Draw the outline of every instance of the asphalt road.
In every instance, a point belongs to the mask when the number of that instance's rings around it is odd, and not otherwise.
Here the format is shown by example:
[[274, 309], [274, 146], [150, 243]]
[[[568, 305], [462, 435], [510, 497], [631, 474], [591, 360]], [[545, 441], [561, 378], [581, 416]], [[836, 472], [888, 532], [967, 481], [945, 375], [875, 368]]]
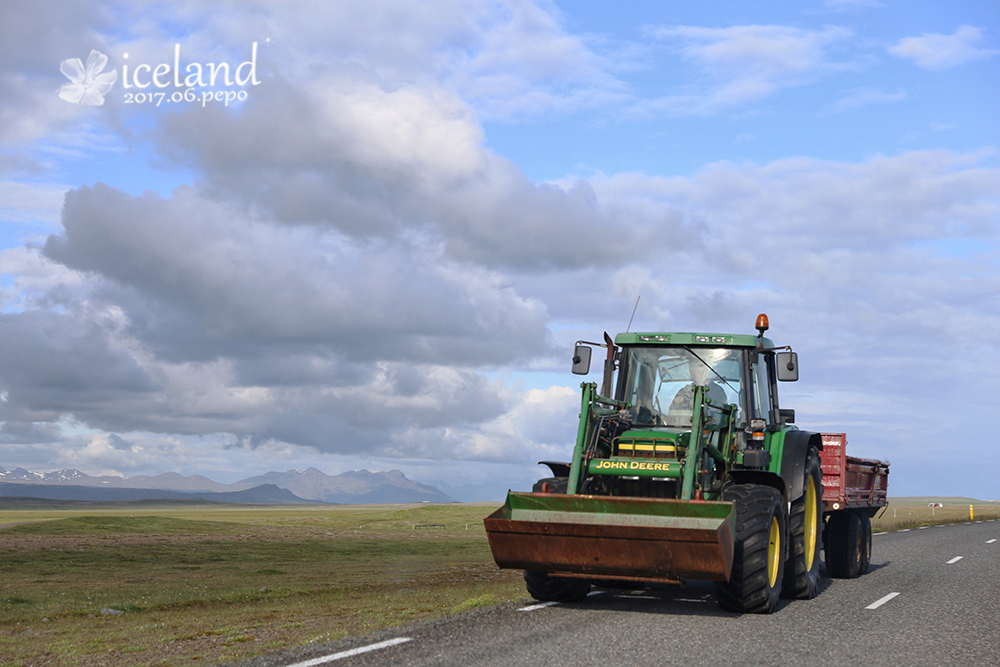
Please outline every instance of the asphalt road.
[[722, 611], [713, 600], [711, 583], [696, 582], [685, 587], [629, 592], [599, 591], [580, 604], [507, 605], [359, 639], [239, 663], [247, 667], [296, 667], [451, 666], [480, 665], [486, 667], [612, 665], [854, 665], [930, 666], [953, 665], [1000, 665], [1000, 520], [918, 529], [875, 535], [870, 573], [853, 580], [825, 580], [819, 597], [809, 601], [784, 601], [773, 615], [740, 615]]

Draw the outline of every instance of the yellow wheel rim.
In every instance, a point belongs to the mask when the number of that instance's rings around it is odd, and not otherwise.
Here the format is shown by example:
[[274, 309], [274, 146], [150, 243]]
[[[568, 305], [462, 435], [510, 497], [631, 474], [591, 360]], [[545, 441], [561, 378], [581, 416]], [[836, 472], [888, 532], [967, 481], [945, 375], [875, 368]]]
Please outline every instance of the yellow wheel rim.
[[773, 588], [776, 584], [779, 573], [781, 541], [779, 525], [776, 517], [772, 517], [769, 540], [767, 560], [768, 564], [768, 569], [769, 585]]
[[814, 481], [811, 475], [807, 486], [804, 518], [805, 522], [805, 543], [806, 571], [812, 571], [815, 556], [818, 532], [817, 527], [817, 495]]

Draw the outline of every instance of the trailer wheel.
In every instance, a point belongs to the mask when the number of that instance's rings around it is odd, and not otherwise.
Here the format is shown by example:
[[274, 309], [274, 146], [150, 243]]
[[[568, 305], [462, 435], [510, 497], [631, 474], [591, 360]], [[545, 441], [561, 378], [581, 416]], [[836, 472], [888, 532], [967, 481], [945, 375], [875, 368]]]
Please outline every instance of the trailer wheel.
[[858, 512], [859, 517], [863, 533], [863, 537], [861, 541], [861, 558], [858, 573], [860, 575], [866, 574], [869, 569], [871, 558], [872, 539], [871, 522], [869, 515], [863, 512]]
[[525, 570], [524, 577], [528, 593], [534, 598], [541, 601], [572, 602], [582, 600], [589, 594], [591, 585], [588, 580], [560, 577], [550, 577], [546, 572]]
[[733, 567], [729, 582], [716, 584], [716, 597], [721, 607], [729, 611], [753, 613], [771, 613], [776, 607], [781, 591], [785, 554], [784, 541], [786, 537], [785, 513], [780, 492], [770, 487], [751, 484], [732, 486], [724, 492], [723, 499], [734, 503], [736, 524]]
[[861, 519], [862, 515], [855, 511], [840, 511], [832, 514], [828, 520], [825, 537], [826, 568], [829, 575], [835, 578], [854, 578], [860, 574], [866, 542], [865, 533]]
[[822, 472], [819, 453], [815, 447], [810, 447], [806, 457], [804, 491], [803, 496], [792, 503], [788, 523], [788, 536], [789, 558], [786, 562], [782, 587], [782, 597], [804, 599], [812, 599], [817, 595], [819, 587], [819, 567], [823, 528], [822, 517]]

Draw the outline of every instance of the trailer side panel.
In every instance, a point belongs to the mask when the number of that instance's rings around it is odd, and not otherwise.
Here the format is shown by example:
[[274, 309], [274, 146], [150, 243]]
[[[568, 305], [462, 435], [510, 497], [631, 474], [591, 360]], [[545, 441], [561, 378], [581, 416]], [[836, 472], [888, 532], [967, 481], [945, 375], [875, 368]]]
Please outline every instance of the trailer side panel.
[[847, 509], [867, 509], [874, 510], [887, 505], [887, 482], [889, 463], [877, 460], [856, 458], [846, 455], [847, 434], [822, 433], [823, 448], [821, 455], [824, 492], [823, 497], [825, 513]]

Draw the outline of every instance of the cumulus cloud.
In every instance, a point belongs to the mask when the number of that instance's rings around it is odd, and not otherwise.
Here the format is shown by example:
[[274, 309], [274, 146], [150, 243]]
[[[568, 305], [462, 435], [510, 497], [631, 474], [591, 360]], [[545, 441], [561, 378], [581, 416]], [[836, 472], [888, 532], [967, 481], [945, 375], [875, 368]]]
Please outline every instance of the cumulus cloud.
[[968, 25], [961, 25], [950, 35], [931, 33], [925, 33], [919, 37], [909, 37], [902, 39], [887, 50], [891, 54], [904, 59], [911, 60], [920, 67], [932, 71], [939, 71], [952, 68], [973, 61], [988, 58], [1000, 53], [998, 49], [981, 48], [976, 45], [983, 40], [982, 30]]
[[[483, 374], [486, 368], [531, 367], [552, 356], [553, 338], [594, 338], [602, 328], [623, 329], [637, 296], [643, 296], [634, 329], [748, 330], [757, 311], [768, 310], [782, 340], [795, 344], [824, 391], [800, 396], [802, 418], [823, 424], [845, 418], [879, 428], [867, 407], [877, 394], [905, 406], [914, 418], [929, 407], [924, 400], [903, 400], [913, 378], [903, 369], [921, 365], [929, 338], [982, 347], [977, 332], [1000, 323], [962, 305], [1000, 287], [989, 267], [997, 250], [998, 172], [991, 153], [965, 155], [939, 151], [873, 158], [856, 164], [796, 158], [761, 165], [716, 163], [687, 178], [625, 174], [590, 178], [586, 197], [603, 210], [628, 209], [648, 219], [679, 220], [695, 232], [681, 253], [669, 251], [670, 226], [656, 247], [670, 262], [650, 266], [643, 254], [560, 267], [498, 270], [447, 257], [448, 227], [357, 239], [328, 224], [291, 224], [260, 208], [193, 188], [180, 188], [170, 197], [132, 196], [103, 185], [73, 190], [66, 198], [62, 234], [50, 236], [41, 261], [54, 262], [82, 283], [63, 288], [59, 311], [45, 308], [6, 314], [0, 322], [5, 348], [22, 350], [0, 364], [0, 382], [10, 398], [0, 406], [6, 444], [73, 442], [75, 462], [112, 460], [116, 469], [131, 470], [166, 457], [156, 438], [209, 437], [238, 448], [305, 447], [317, 452], [408, 459], [458, 459], [501, 462], [566, 458], [578, 407], [578, 390], [557, 386], [521, 390]], [[993, 255], [959, 259], [935, 252], [935, 242], [966, 238], [994, 247]], [[977, 355], [962, 355], [945, 366], [920, 371], [927, 382], [944, 382], [957, 369], [974, 379]], [[68, 419], [116, 436], [78, 442], [61, 425]], [[876, 364], [858, 351], [882, 347]], [[861, 382], [870, 402], [852, 398]]]
[[[634, 329], [748, 331], [760, 310], [770, 311], [776, 337], [797, 346], [809, 381], [785, 391], [807, 429], [863, 425], [852, 446], [892, 440], [880, 457], [927, 440], [926, 414], [972, 414], [969, 433], [988, 433], [990, 378], [982, 370], [997, 346], [980, 332], [997, 329], [998, 175], [995, 153], [913, 152], [840, 161], [797, 157], [758, 163], [716, 162], [683, 177], [621, 172], [534, 182], [516, 164], [486, 148], [484, 119], [509, 121], [600, 109], [630, 109], [636, 114], [708, 115], [741, 108], [849, 68], [839, 52], [860, 42], [846, 28], [661, 26], [648, 29], [658, 52], [678, 56], [691, 78], [645, 103], [615, 76], [623, 62], [596, 49], [601, 37], [571, 35], [553, 4], [464, 0], [302, 3], [295, 12], [262, 0], [229, 5], [225, 13], [198, 2], [100, 4], [82, 0], [61, 13], [37, 3], [3, 7], [0, 94], [0, 139], [16, 148], [45, 137], [79, 157], [99, 144], [135, 146], [147, 139], [158, 164], [190, 170], [195, 180], [166, 196], [129, 194], [112, 182], [72, 188], [0, 182], [1, 214], [45, 241], [0, 251], [2, 290], [0, 385], [0, 442], [15, 460], [152, 473], [192, 462], [219, 471], [283, 460], [305, 469], [316, 459], [444, 469], [448, 460], [479, 461], [476, 470], [569, 455], [579, 406], [578, 389], [563, 387], [571, 342], [625, 329], [639, 296]], [[238, 108], [175, 106], [132, 116], [109, 95], [101, 118], [58, 100], [59, 62], [100, 49], [116, 67], [127, 48], [134, 62], [167, 62], [176, 36], [163, 26], [189, 26], [182, 43], [186, 60], [236, 62], [256, 40], [261, 84]], [[948, 46], [903, 40], [895, 49], [925, 67], [958, 61], [989, 55], [963, 27]], [[900, 101], [906, 93], [875, 84], [843, 91], [835, 112]], [[25, 168], [25, 155], [8, 153], [0, 163]], [[827, 8], [860, 8], [874, 3], [838, 1]], [[31, 25], [19, 33], [15, 14], [22, 9]], [[62, 43], [69, 21], [86, 26]]]
[[[309, 224], [334, 229], [354, 239], [378, 239], [394, 243], [417, 234], [442, 244], [449, 257], [488, 266], [536, 269], [607, 264], [643, 253], [655, 235], [673, 232], [675, 244], [691, 234], [681, 222], [657, 211], [654, 218], [627, 207], [601, 207], [584, 180], [561, 186], [532, 183], [515, 165], [480, 146], [482, 133], [468, 106], [442, 89], [389, 89], [370, 81], [345, 80], [341, 72], [292, 87], [274, 82], [280, 92], [250, 106], [236, 119], [225, 113], [205, 114], [200, 109], [166, 118], [159, 139], [165, 153], [206, 173], [208, 188], [292, 224]], [[619, 242], [610, 246], [603, 239], [618, 235]]]
[[[996, 289], [997, 275], [989, 268], [1000, 241], [1000, 201], [995, 197], [1000, 176], [991, 154], [965, 155], [941, 151], [878, 157], [856, 164], [797, 159], [763, 165], [718, 163], [691, 177], [660, 178], [623, 174], [594, 183], [600, 197], [670, 201], [677, 208], [699, 210], [706, 226], [704, 254], [693, 263], [707, 279], [678, 279], [684, 271], [675, 272], [671, 298], [658, 300], [665, 312], [688, 312], [706, 325], [729, 331], [748, 328], [756, 308], [773, 310], [772, 323], [781, 322], [782, 335], [815, 353], [831, 385], [856, 388], [859, 374], [869, 386], [891, 394], [908, 392], [905, 368], [922, 363], [927, 340], [946, 340], [975, 347], [982, 345], [971, 322], [990, 327], [997, 313], [982, 309], [984, 292]], [[859, 367], [863, 354], [851, 359], [830, 359], [829, 350], [861, 350], [871, 346], [881, 347], [878, 364]], [[980, 256], [955, 257], [943, 249], [953, 239], [967, 239], [984, 250]], [[975, 377], [976, 361], [963, 359], [964, 372]], [[838, 372], [845, 363], [850, 371]]]

